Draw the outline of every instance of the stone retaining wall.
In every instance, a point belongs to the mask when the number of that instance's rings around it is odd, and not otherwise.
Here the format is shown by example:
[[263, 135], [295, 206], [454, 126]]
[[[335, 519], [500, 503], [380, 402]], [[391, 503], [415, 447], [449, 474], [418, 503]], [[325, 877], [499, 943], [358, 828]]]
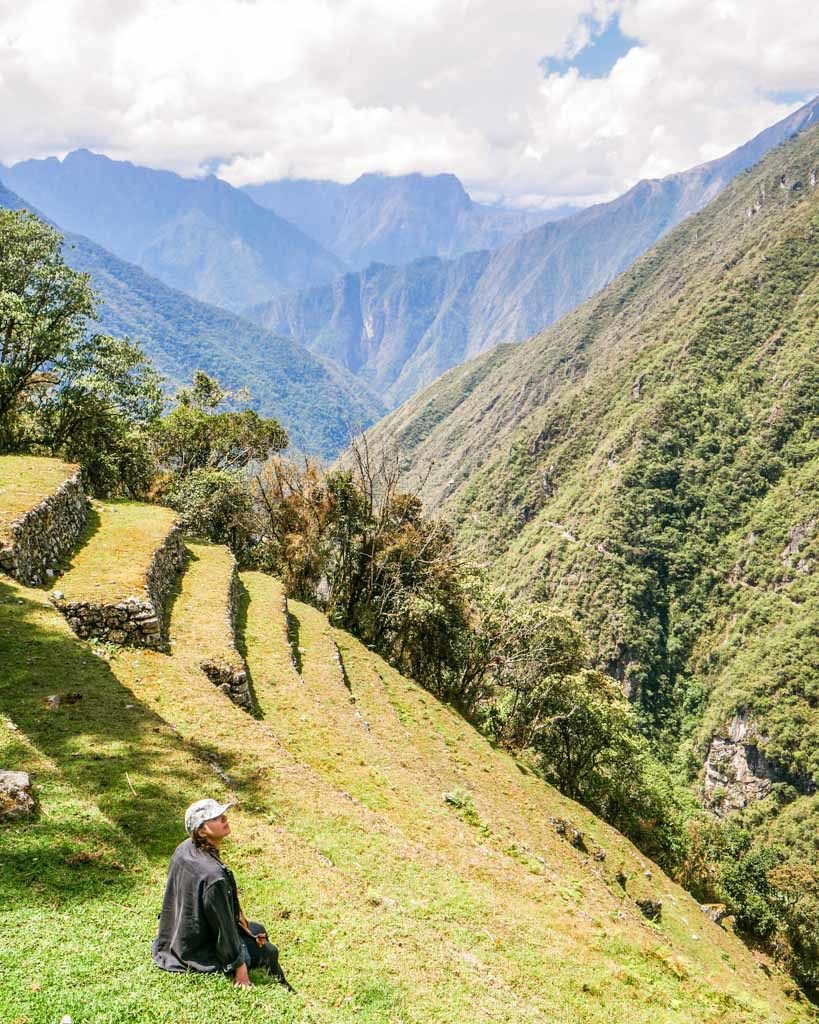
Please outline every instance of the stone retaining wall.
[[88, 507], [81, 480], [81, 473], [78, 468], [55, 492], [45, 498], [33, 508], [12, 522], [10, 527], [11, 537], [0, 542], [0, 569], [25, 584], [37, 585], [56, 575], [60, 562], [67, 553], [73, 549], [86, 523]]
[[226, 614], [228, 631], [231, 639], [229, 648], [222, 655], [208, 659], [201, 664], [202, 669], [211, 681], [237, 705], [250, 712], [254, 711], [254, 704], [250, 688], [249, 675], [246, 664], [236, 648], [236, 620], [238, 611], [239, 589], [238, 571], [235, 559], [233, 559], [230, 580], [226, 597]]
[[105, 603], [66, 600], [61, 591], [55, 590], [51, 596], [52, 603], [65, 616], [74, 632], [83, 639], [94, 638], [119, 644], [163, 650], [167, 650], [167, 600], [186, 561], [186, 550], [184, 546], [181, 527], [174, 524], [161, 544], [154, 553], [146, 573], [143, 596], [128, 596], [117, 602]]

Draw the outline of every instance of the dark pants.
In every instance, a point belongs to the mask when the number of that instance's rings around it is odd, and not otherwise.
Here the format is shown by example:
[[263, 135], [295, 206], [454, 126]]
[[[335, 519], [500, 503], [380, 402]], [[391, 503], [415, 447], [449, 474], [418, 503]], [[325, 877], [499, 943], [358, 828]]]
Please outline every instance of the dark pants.
[[[251, 968], [265, 967], [272, 976], [283, 985], [290, 988], [279, 964], [278, 949], [268, 940], [261, 946], [252, 938], [240, 929], [240, 935], [245, 946], [248, 956]], [[256, 922], [249, 921], [248, 925], [254, 936], [266, 932], [264, 926]]]

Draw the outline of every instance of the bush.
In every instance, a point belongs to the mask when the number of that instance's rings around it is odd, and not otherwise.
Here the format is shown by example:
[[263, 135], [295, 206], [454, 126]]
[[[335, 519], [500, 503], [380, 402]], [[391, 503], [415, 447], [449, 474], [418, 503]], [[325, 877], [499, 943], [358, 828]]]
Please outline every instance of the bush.
[[197, 469], [173, 484], [167, 495], [168, 504], [179, 513], [183, 527], [187, 533], [206, 538], [217, 543], [226, 544], [237, 554], [242, 555], [249, 546], [253, 521], [253, 506], [251, 494], [246, 480], [237, 474], [219, 470]]

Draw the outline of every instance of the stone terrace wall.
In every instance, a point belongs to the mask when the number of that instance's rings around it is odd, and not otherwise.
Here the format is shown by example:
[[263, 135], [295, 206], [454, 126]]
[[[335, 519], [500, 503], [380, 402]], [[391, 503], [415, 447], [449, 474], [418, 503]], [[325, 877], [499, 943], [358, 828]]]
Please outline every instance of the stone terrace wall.
[[231, 638], [230, 645], [223, 655], [207, 659], [201, 665], [202, 670], [217, 687], [229, 696], [232, 701], [247, 711], [254, 711], [254, 704], [250, 688], [249, 675], [246, 664], [236, 648], [236, 621], [238, 609], [239, 592], [238, 569], [234, 558], [232, 567], [226, 600], [226, 615], [228, 631]]
[[78, 468], [55, 492], [10, 524], [11, 538], [0, 542], [0, 568], [24, 584], [37, 585], [54, 576], [63, 557], [73, 549], [86, 523], [88, 507], [81, 480], [81, 473]]
[[153, 555], [145, 577], [144, 596], [128, 596], [115, 603], [97, 603], [90, 601], [67, 601], [60, 590], [55, 590], [51, 597], [52, 603], [67, 619], [74, 632], [82, 638], [95, 638], [120, 644], [163, 650], [167, 650], [167, 600], [186, 561], [186, 550], [184, 546], [181, 527], [175, 524], [170, 529], [163, 542]]

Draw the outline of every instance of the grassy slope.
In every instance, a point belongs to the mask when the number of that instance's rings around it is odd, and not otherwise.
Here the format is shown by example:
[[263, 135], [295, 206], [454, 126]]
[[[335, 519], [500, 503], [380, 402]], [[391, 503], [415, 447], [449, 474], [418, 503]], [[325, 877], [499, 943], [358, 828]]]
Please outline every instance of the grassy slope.
[[59, 589], [64, 592], [67, 601], [92, 601], [96, 603], [114, 603], [130, 596], [143, 597], [146, 573], [154, 553], [166, 537], [176, 518], [171, 510], [163, 507], [122, 500], [92, 501], [88, 522], [77, 552], [70, 558], [59, 584]]
[[56, 491], [79, 467], [56, 459], [31, 459], [10, 455], [0, 455], [0, 540], [7, 536], [11, 522], [34, 507], [45, 498]]
[[203, 652], [210, 664], [242, 668], [226, 612], [227, 602], [235, 561], [228, 548], [203, 541], [188, 541], [187, 545], [188, 555], [185, 586], [176, 600], [174, 646]]
[[[290, 629], [302, 674], [293, 667], [277, 582], [247, 573], [242, 614], [244, 644], [263, 718], [252, 720], [213, 687], [198, 667], [224, 611], [208, 599], [224, 574], [217, 549], [200, 548], [195, 568], [182, 578], [171, 621], [172, 655], [125, 649], [102, 661], [72, 635], [40, 591], [0, 581], [0, 709], [6, 718], [0, 736], [0, 764], [33, 772], [43, 811], [35, 822], [1, 830], [0, 1021], [32, 1024], [71, 1015], [76, 1024], [201, 1022], [203, 1001], [225, 1021], [613, 1021], [783, 1021], [800, 1019], [800, 1009], [784, 1000], [778, 979], [767, 980], [741, 943], [708, 922], [689, 898], [648, 864], [624, 839], [489, 746], [455, 715], [306, 606], [292, 604]], [[299, 994], [292, 999], [262, 977], [251, 992], [237, 994], [220, 979], [166, 975], [153, 968], [147, 955], [169, 854], [180, 838], [181, 809], [204, 792], [237, 800], [230, 860], [240, 879], [246, 910], [266, 922]], [[569, 846], [547, 820], [554, 814], [572, 820], [608, 855], [601, 863]], [[647, 924], [612, 878], [621, 867], [629, 876], [629, 894], [663, 899], [663, 925]], [[83, 692], [82, 701], [46, 712], [42, 699], [67, 690]], [[462, 797], [460, 809], [442, 800], [453, 789]]]

